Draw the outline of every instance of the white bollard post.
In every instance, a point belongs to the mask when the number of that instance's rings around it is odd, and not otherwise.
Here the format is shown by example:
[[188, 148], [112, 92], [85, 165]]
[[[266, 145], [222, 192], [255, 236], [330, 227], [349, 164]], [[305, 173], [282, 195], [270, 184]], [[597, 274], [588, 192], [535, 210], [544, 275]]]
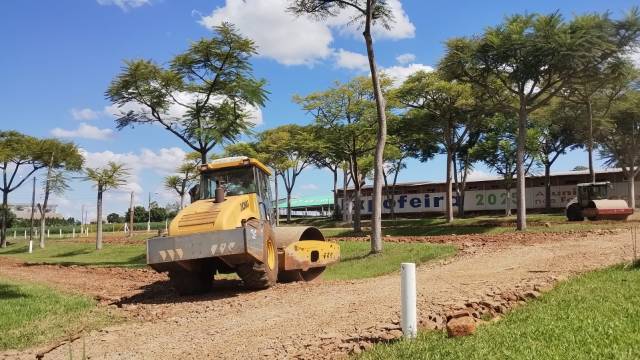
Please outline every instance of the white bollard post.
[[50, 236], [50, 229], [47, 229], [47, 238], [51, 237]]
[[30, 255], [33, 251], [33, 239], [31, 239], [29, 241], [28, 252]]
[[26, 241], [27, 237], [27, 232], [25, 229], [24, 234], [24, 238]]
[[72, 230], [72, 238], [75, 238], [75, 227], [73, 227]]
[[401, 326], [403, 334], [406, 339], [415, 339], [417, 335], [416, 284], [415, 263], [401, 263], [401, 302], [402, 306], [401, 313]]
[[62, 238], [62, 229], [59, 229], [59, 238]]
[[16, 230], [14, 230], [13, 236], [14, 240], [16, 240], [17, 234]]

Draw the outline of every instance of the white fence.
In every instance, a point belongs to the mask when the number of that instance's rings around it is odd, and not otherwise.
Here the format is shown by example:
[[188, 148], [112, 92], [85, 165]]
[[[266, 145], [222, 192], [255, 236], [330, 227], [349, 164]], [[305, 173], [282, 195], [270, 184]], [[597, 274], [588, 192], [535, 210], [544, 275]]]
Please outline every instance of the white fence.
[[[395, 210], [397, 214], [407, 213], [440, 212], [445, 211], [445, 192], [433, 192], [431, 193], [416, 193], [410, 194], [402, 193], [394, 196]], [[473, 190], [465, 192], [465, 211], [486, 211], [505, 210], [507, 195], [505, 190], [493, 189], [491, 190]], [[576, 197], [576, 185], [565, 185], [563, 186], [552, 186], [551, 203], [553, 208], [564, 208], [569, 201]], [[528, 209], [541, 209], [545, 207], [545, 187], [533, 187], [526, 190], [526, 204]], [[612, 187], [609, 191], [609, 198], [629, 200], [629, 186], [627, 182], [612, 183]], [[370, 214], [372, 206], [371, 196], [362, 196], [361, 214]], [[640, 206], [640, 182], [635, 183], [636, 204]], [[384, 196], [383, 213], [390, 213], [390, 203]], [[512, 209], [516, 209], [516, 191], [514, 187], [511, 195]], [[454, 208], [457, 208], [457, 198], [454, 191]], [[339, 198], [339, 203], [342, 203], [342, 198]]]

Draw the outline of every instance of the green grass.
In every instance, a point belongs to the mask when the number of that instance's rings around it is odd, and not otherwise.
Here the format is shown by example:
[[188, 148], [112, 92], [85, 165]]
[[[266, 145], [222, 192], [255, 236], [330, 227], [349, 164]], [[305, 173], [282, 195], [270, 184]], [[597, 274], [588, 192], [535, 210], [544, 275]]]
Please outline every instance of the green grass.
[[556, 289], [524, 307], [514, 311], [497, 323], [480, 327], [475, 335], [466, 338], [450, 339], [440, 332], [422, 332], [416, 341], [410, 342], [404, 341], [389, 345], [378, 345], [362, 355], [360, 359], [479, 359], [570, 359], [574, 360], [601, 359], [640, 359], [640, 312], [637, 307], [640, 302], [640, 269], [629, 270], [619, 266], [587, 274], [579, 278], [560, 284]]
[[[453, 223], [449, 224], [441, 217], [435, 217], [411, 219], [383, 220], [383, 231], [384, 235], [401, 236], [433, 236], [458, 234], [501, 234], [515, 231], [515, 216], [484, 215], [480, 216], [455, 219]], [[574, 223], [567, 222], [563, 214], [528, 214], [528, 232], [565, 232], [616, 228], [629, 225], [621, 222], [606, 221]], [[352, 228], [342, 223], [336, 222], [330, 219], [323, 219], [298, 219], [292, 225], [299, 225], [305, 223], [318, 227], [326, 237], [340, 237], [361, 236], [369, 234], [369, 221], [363, 221], [363, 233], [355, 233]]]
[[62, 293], [44, 286], [24, 283], [0, 280], [0, 335], [0, 350], [15, 349], [21, 349], [57, 339], [63, 339], [85, 330], [91, 330], [105, 325], [115, 320], [95, 307], [95, 301], [87, 297]]
[[449, 245], [417, 244], [384, 243], [384, 249], [382, 254], [370, 255], [370, 244], [367, 242], [339, 242], [341, 249], [341, 261], [328, 267], [323, 276], [327, 280], [343, 280], [367, 278], [374, 277], [397, 271], [399, 271], [401, 262], [413, 262], [417, 264], [444, 257], [453, 255], [455, 252], [455, 247]]
[[32, 254], [27, 253], [27, 245], [22, 241], [0, 250], [0, 255], [5, 255], [17, 258], [26, 262], [33, 263], [40, 263], [70, 265], [113, 266], [116, 267], [140, 267], [145, 266], [146, 262], [145, 247], [144, 243], [138, 244], [104, 244], [102, 250], [95, 250], [95, 244], [87, 242], [62, 241], [49, 241], [45, 249], [41, 249], [35, 246]]

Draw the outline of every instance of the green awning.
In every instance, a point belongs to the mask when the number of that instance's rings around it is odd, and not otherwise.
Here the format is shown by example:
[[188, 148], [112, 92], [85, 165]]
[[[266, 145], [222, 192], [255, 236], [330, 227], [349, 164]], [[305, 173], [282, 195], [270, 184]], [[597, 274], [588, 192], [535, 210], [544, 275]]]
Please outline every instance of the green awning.
[[[293, 208], [318, 207], [322, 206], [333, 205], [333, 198], [332, 194], [327, 196], [313, 196], [297, 198], [291, 198], [291, 207]], [[287, 208], [287, 203], [286, 199], [280, 199], [278, 206], [280, 208]]]

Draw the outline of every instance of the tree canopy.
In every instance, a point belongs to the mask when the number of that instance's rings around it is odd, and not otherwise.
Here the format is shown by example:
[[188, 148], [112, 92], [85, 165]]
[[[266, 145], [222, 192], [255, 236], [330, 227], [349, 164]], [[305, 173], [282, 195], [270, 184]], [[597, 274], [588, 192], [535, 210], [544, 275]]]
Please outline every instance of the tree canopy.
[[106, 93], [108, 99], [121, 109], [116, 122], [118, 129], [141, 124], [158, 124], [176, 136], [188, 146], [200, 154], [202, 163], [207, 162], [207, 155], [215, 146], [224, 142], [235, 142], [240, 135], [249, 131], [253, 125], [250, 120], [254, 109], [264, 105], [266, 98], [265, 81], [254, 79], [249, 58], [257, 53], [253, 41], [241, 36], [232, 25], [225, 23], [215, 28], [214, 37], [193, 42], [188, 49], [171, 60], [168, 67], [164, 68], [149, 60], [136, 60], [126, 61], [121, 73], [112, 81]]

